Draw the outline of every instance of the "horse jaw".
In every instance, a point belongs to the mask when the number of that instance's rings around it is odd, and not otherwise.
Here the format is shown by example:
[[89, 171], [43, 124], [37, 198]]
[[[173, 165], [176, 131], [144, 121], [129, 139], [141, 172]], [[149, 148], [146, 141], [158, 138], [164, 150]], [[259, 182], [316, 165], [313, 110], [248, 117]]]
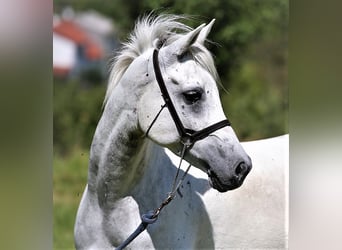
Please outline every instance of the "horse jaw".
[[208, 137], [195, 143], [193, 147], [189, 151], [185, 158], [191, 164], [205, 172], [208, 176], [209, 183], [212, 187], [220, 192], [224, 192], [236, 189], [240, 187], [251, 170], [252, 164], [250, 157], [246, 153], [239, 142], [231, 126], [217, 131]]

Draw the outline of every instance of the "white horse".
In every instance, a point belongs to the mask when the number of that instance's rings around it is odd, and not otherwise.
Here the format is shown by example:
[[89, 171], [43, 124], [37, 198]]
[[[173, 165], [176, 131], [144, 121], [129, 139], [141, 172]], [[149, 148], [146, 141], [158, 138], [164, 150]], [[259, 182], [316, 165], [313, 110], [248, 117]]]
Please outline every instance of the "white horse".
[[[216, 84], [217, 75], [211, 55], [203, 45], [213, 23], [202, 25], [193, 30], [180, 22], [178, 16], [162, 15], [158, 17], [147, 16], [137, 23], [128, 43], [124, 47], [116, 59], [112, 72], [106, 96], [104, 110], [93, 139], [90, 154], [88, 180], [78, 211], [75, 226], [75, 244], [77, 249], [111, 249], [119, 245], [134, 231], [141, 221], [140, 216], [145, 213], [158, 207], [170, 191], [177, 169], [172, 161], [175, 157], [165, 152], [165, 147], [180, 156], [185, 148], [185, 159], [203, 172], [193, 170], [185, 179], [174, 200], [160, 213], [158, 221], [151, 225], [132, 242], [127, 247], [134, 249], [181, 249], [248, 248], [258, 247], [267, 248], [285, 248], [285, 235], [283, 214], [285, 205], [277, 202], [285, 196], [275, 187], [279, 187], [283, 191], [282, 175], [272, 168], [254, 172], [255, 179], [244, 192], [241, 188], [240, 196], [234, 193], [238, 190], [221, 194], [215, 191], [211, 187], [222, 192], [235, 189], [242, 185], [251, 168], [251, 161], [238, 140], [232, 128], [227, 123], [222, 109]], [[158, 67], [177, 115], [173, 115], [169, 104], [164, 110], [165, 94], [161, 95], [160, 81], [156, 80]], [[179, 124], [180, 122], [190, 134], [197, 131], [206, 131], [203, 136], [187, 146]], [[225, 124], [208, 131], [212, 124]], [[253, 154], [254, 143], [250, 143], [251, 150]], [[269, 183], [258, 180], [265, 177]], [[206, 173], [209, 177], [209, 183], [205, 178]], [[174, 116], [178, 116], [179, 122], [176, 122]], [[265, 207], [259, 207], [266, 200]], [[273, 207], [273, 201], [280, 207]], [[159, 66], [154, 65], [156, 59]]]

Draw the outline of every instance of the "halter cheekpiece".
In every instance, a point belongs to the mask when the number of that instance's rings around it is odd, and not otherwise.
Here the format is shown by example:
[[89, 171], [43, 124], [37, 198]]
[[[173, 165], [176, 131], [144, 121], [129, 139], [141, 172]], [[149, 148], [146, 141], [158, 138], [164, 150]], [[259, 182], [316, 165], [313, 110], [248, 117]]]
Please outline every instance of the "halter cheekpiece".
[[145, 135], [147, 136], [151, 128], [164, 107], [167, 107], [176, 126], [178, 132], [180, 136], [180, 140], [182, 144], [189, 144], [189, 146], [193, 145], [197, 141], [205, 138], [215, 131], [222, 128], [226, 126], [230, 126], [231, 125], [228, 119], [223, 120], [198, 131], [195, 131], [191, 129], [185, 128], [180, 119], [173, 103], [168, 92], [160, 70], [158, 56], [159, 52], [158, 48], [153, 51], [153, 64], [155, 75], [157, 81], [162, 94], [165, 104], [161, 108], [161, 109], [149, 127]]

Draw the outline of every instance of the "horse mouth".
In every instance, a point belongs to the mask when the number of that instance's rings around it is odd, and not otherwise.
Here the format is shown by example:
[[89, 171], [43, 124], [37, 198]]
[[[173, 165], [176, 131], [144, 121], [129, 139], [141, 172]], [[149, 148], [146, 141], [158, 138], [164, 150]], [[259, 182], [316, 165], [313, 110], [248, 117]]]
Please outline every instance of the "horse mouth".
[[238, 179], [233, 178], [228, 182], [230, 183], [223, 183], [214, 171], [208, 169], [207, 172], [209, 179], [209, 183], [211, 186], [212, 187], [220, 192], [224, 192], [228, 191], [233, 190], [241, 186], [243, 182], [243, 180], [241, 181], [236, 180]]

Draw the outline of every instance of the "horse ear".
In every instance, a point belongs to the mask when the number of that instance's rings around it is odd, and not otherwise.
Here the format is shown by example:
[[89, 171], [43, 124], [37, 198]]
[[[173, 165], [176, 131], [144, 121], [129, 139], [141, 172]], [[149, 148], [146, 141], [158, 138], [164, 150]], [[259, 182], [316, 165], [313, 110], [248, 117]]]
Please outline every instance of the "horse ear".
[[201, 30], [198, 36], [197, 41], [199, 43], [203, 45], [207, 37], [210, 32], [213, 25], [215, 21], [215, 19], [211, 19], [213, 20]]
[[193, 43], [195, 43], [201, 30], [202, 30], [205, 25], [206, 24], [203, 24], [199, 26], [198, 27], [187, 34], [182, 36], [178, 39], [172, 43], [168, 46], [167, 51], [168, 52], [175, 55], [180, 56], [184, 54], [189, 48]]

